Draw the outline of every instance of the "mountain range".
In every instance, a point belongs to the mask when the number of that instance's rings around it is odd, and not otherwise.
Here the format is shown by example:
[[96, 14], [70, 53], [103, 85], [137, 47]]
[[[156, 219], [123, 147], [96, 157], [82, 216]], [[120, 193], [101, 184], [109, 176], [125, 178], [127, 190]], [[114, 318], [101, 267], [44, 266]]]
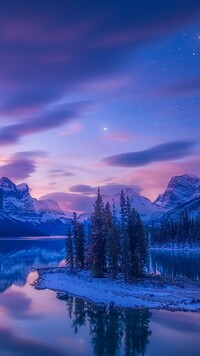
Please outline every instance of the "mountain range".
[[[69, 215], [60, 208], [57, 202], [50, 199], [44, 200], [37, 200], [30, 195], [30, 191], [28, 185], [24, 183], [16, 186], [7, 176], [0, 179], [0, 236], [31, 236], [54, 235], [65, 235], [69, 224]], [[139, 212], [143, 220], [147, 223], [151, 223], [153, 220], [158, 221], [165, 218], [169, 218], [175, 220], [179, 218], [181, 211], [186, 209], [190, 218], [195, 218], [200, 217], [200, 178], [197, 176], [185, 174], [184, 175], [172, 177], [164, 193], [159, 195], [154, 202], [141, 195], [132, 188], [128, 188], [124, 191], [125, 195], [129, 197], [133, 207]], [[120, 192], [119, 194], [111, 195], [102, 195], [104, 202], [108, 201], [112, 202], [115, 199], [116, 206], [118, 209]], [[79, 220], [82, 221], [88, 220], [89, 216], [88, 212], [79, 215]]]

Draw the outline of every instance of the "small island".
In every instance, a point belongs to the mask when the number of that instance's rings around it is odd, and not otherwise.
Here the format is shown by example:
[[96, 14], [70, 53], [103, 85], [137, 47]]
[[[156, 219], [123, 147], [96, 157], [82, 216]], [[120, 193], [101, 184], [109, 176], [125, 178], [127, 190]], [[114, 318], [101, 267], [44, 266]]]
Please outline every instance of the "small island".
[[120, 197], [120, 218], [116, 211], [114, 201], [112, 211], [109, 202], [104, 206], [99, 189], [94, 207], [94, 211], [91, 217], [91, 221], [88, 227], [88, 234], [86, 239], [83, 225], [79, 222], [75, 212], [68, 231], [68, 235], [66, 239], [66, 267], [47, 268], [38, 270], [39, 278], [34, 284], [37, 289], [43, 289], [47, 288], [58, 292], [58, 298], [64, 298], [71, 295], [83, 298], [91, 301], [97, 303], [105, 304], [108, 308], [121, 307], [141, 308], [174, 310], [193, 311], [200, 311], [200, 299], [199, 295], [200, 285], [200, 280], [194, 280], [184, 277], [173, 278], [168, 276], [157, 275], [147, 270], [149, 242], [148, 232], [135, 209], [131, 207], [129, 198], [126, 199], [122, 190]]
[[135, 280], [133, 284], [126, 284], [122, 280], [118, 279], [114, 281], [109, 278], [92, 278], [88, 271], [81, 271], [75, 274], [69, 273], [69, 269], [60, 267], [58, 268], [47, 268], [38, 270], [39, 277], [35, 284], [36, 289], [43, 289], [47, 288], [56, 291], [59, 297], [63, 298], [68, 295], [72, 295], [86, 299], [96, 303], [102, 303], [108, 306], [139, 308], [162, 309], [176, 311], [200, 311], [200, 297], [199, 293], [200, 287], [200, 281], [192, 281], [185, 277], [173, 279], [169, 277], [157, 276], [147, 276], [143, 278]]

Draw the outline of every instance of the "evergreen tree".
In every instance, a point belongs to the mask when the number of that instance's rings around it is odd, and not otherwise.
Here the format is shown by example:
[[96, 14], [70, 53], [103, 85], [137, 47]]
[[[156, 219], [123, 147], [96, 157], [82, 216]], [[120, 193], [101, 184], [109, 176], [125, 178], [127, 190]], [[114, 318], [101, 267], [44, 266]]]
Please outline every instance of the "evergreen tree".
[[124, 278], [125, 282], [130, 283], [131, 281], [131, 259], [130, 246], [128, 233], [127, 216], [127, 208], [125, 196], [123, 191], [122, 189], [120, 196], [120, 204], [121, 224], [120, 228], [121, 236], [121, 244], [122, 264], [122, 269], [124, 276]]
[[69, 225], [68, 231], [68, 235], [66, 239], [66, 256], [65, 260], [67, 265], [69, 265], [71, 273], [73, 271], [74, 267], [74, 253], [73, 242], [71, 230], [71, 226]]
[[90, 236], [90, 242], [88, 258], [90, 267], [92, 272], [92, 275], [99, 278], [104, 276], [105, 258], [105, 241], [104, 210], [104, 206], [100, 192], [100, 188], [98, 191], [97, 198], [94, 204], [94, 211], [92, 215], [91, 221]]
[[163, 245], [161, 244], [168, 245], [168, 246], [173, 247], [177, 244], [183, 246], [188, 244], [192, 247], [198, 245], [200, 242], [200, 223], [199, 219], [193, 219], [189, 218], [187, 210], [183, 210], [180, 214], [179, 219], [175, 221], [169, 219], [167, 220], [161, 221], [160, 225], [156, 226], [154, 222], [153, 228], [150, 229], [152, 245], [153, 244]]
[[84, 228], [83, 224], [79, 223], [77, 220], [77, 215], [74, 211], [73, 216], [72, 225], [73, 229], [73, 233], [74, 253], [74, 257], [76, 268], [82, 268], [84, 267], [85, 253], [85, 237]]
[[118, 269], [119, 246], [119, 234], [117, 229], [116, 218], [117, 217], [113, 217], [111, 211], [109, 202], [107, 202], [104, 213], [105, 219], [105, 225], [106, 245], [106, 253], [108, 264], [109, 273], [110, 273], [112, 279], [115, 279], [117, 275]]
[[0, 211], [3, 212], [3, 190], [4, 189], [0, 188]]
[[83, 224], [79, 223], [77, 225], [77, 232], [78, 236], [77, 238], [76, 253], [76, 257], [78, 266], [83, 269], [84, 268], [85, 256], [85, 237], [84, 228]]
[[106, 272], [108, 265], [108, 238], [109, 232], [113, 227], [112, 218], [112, 214], [110, 209], [110, 205], [109, 202], [107, 202], [104, 209], [104, 215], [103, 217], [104, 221], [103, 226], [104, 224], [105, 243], [105, 256], [104, 265], [104, 269]]
[[78, 257], [78, 226], [77, 219], [77, 215], [74, 211], [73, 216], [72, 223], [73, 231], [72, 231], [74, 243], [74, 252], [75, 262], [76, 268], [77, 268], [79, 264]]

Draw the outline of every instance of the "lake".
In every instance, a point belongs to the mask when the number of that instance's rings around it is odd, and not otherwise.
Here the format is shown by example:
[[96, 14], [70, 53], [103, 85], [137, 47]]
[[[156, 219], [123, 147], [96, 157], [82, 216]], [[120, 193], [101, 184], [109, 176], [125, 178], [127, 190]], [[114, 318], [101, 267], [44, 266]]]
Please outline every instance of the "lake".
[[[37, 277], [36, 268], [40, 267], [64, 265], [65, 241], [61, 238], [38, 238], [34, 239], [0, 239], [0, 356], [23, 356], [32, 355], [37, 356], [76, 355], [87, 356], [94, 355], [105, 356], [123, 355], [178, 356], [199, 356], [200, 344], [200, 313], [159, 311], [150, 311], [146, 309], [109, 309], [105, 306], [100, 306], [81, 299], [70, 296], [64, 300], [57, 300], [55, 292], [47, 290], [36, 290], [31, 284]], [[149, 269], [162, 274], [173, 276], [186, 276], [193, 279], [199, 279], [200, 273], [200, 252], [185, 252], [152, 250]]]

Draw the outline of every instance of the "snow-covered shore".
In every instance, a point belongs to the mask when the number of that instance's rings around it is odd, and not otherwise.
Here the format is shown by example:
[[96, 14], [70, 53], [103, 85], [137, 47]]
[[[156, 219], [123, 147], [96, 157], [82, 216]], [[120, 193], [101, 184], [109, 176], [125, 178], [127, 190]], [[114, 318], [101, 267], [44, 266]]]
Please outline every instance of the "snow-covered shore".
[[64, 293], [84, 298], [97, 303], [104, 303], [108, 304], [112, 302], [119, 307], [125, 307], [158, 309], [196, 311], [200, 311], [200, 281], [194, 281], [184, 278], [173, 279], [168, 277], [158, 276], [150, 276], [136, 280], [133, 284], [129, 285], [125, 284], [122, 280], [113, 281], [108, 278], [100, 279], [90, 277], [90, 272], [84, 271], [74, 274], [70, 274], [66, 267], [59, 267], [57, 268], [47, 268], [38, 270], [39, 278], [34, 284], [36, 289], [45, 289], [47, 288], [55, 291], [59, 294], [63, 296]]

